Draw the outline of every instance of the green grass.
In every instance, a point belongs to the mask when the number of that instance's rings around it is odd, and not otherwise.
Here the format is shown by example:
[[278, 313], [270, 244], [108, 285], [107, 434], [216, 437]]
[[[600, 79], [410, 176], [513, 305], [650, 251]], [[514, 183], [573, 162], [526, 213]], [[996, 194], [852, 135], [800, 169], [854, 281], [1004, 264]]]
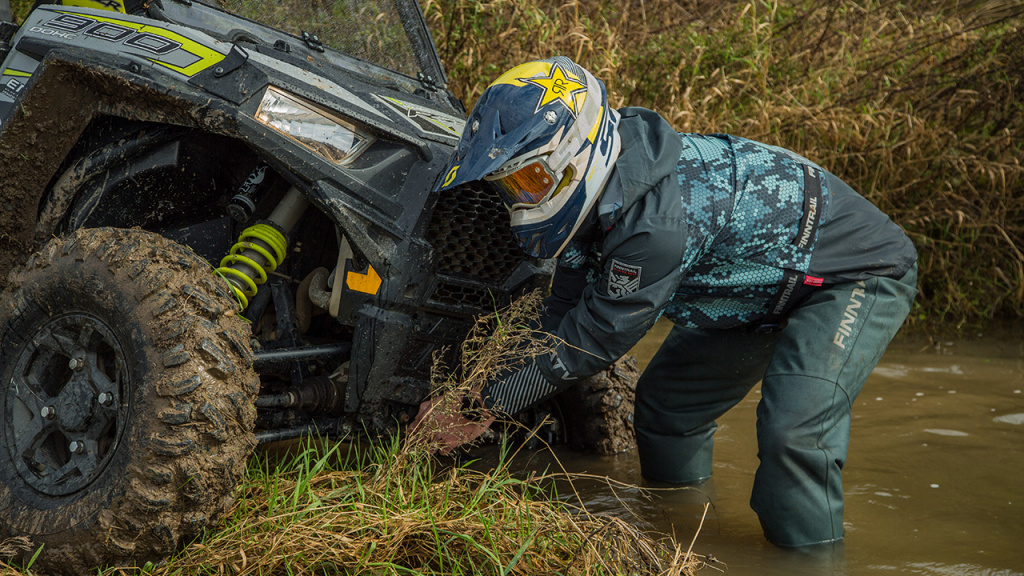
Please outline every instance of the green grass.
[[[370, 447], [312, 441], [292, 455], [278, 459], [266, 455], [254, 457], [236, 503], [219, 527], [163, 564], [135, 569], [107, 569], [103, 574], [151, 574], [155, 576], [182, 576], [198, 574], [391, 574], [395, 575], [692, 574], [704, 560], [669, 541], [657, 541], [620, 519], [598, 517], [558, 499], [552, 492], [554, 479], [565, 475], [514, 477], [505, 458], [485, 473], [462, 466], [442, 467], [423, 450], [403, 446], [399, 441]], [[16, 576], [30, 576], [33, 571], [0, 564], [0, 573]]]
[[[592, 516], [579, 502], [558, 497], [555, 483], [573, 480], [567, 474], [515, 475], [509, 465], [512, 459], [506, 449], [492, 466], [462, 466], [434, 458], [432, 428], [424, 425], [400, 437], [361, 446], [310, 439], [283, 455], [263, 453], [253, 457], [233, 508], [203, 537], [166, 562], [142, 567], [141, 572], [162, 576], [202, 574], [420, 574], [424, 575], [647, 574], [688, 575], [701, 566], [705, 559], [678, 546], [671, 538], [652, 537], [620, 518]], [[437, 389], [460, 399], [467, 389], [477, 389], [501, 370], [553, 345], [535, 337], [526, 320], [536, 317], [542, 299], [534, 292], [496, 314], [480, 319], [463, 346], [461, 368], [452, 374], [435, 362], [432, 378]], [[31, 575], [31, 567], [9, 567], [0, 562], [0, 574]], [[141, 570], [111, 568], [104, 574], [134, 574]], [[0, 541], [0, 559], [11, 543]]]

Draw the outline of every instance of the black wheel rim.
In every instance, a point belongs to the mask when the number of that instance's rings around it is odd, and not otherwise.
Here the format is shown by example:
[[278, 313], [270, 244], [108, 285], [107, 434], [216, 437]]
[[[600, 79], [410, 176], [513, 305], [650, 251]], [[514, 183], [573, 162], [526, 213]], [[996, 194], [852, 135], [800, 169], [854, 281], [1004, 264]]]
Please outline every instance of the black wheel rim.
[[67, 496], [87, 487], [99, 477], [115, 453], [128, 417], [129, 399], [128, 371], [123, 349], [106, 323], [96, 317], [82, 313], [71, 313], [54, 318], [38, 329], [18, 358], [11, 380], [7, 383], [4, 422], [8, 448], [17, 472], [27, 485], [41, 493], [53, 496]]

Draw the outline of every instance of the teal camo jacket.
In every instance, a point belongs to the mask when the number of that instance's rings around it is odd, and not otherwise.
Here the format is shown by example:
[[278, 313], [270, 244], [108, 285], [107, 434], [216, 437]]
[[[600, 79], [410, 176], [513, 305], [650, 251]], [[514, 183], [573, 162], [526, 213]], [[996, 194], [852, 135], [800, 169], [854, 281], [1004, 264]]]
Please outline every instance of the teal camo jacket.
[[778, 324], [810, 289], [877, 276], [901, 277], [918, 257], [910, 240], [882, 211], [818, 165], [788, 150], [729, 135], [678, 134], [656, 113], [640, 108], [624, 108], [618, 130], [623, 146], [612, 177], [590, 218], [560, 256], [542, 321], [543, 329], [564, 342], [552, 354], [536, 358], [536, 364], [486, 391], [510, 413], [536, 402], [573, 381], [596, 373], [629, 351], [663, 314], [681, 326], [712, 329]]
[[[850, 189], [843, 181], [797, 154], [748, 139], [722, 134], [680, 134], [652, 111], [630, 108], [621, 110], [623, 150], [595, 213], [597, 225], [567, 246], [558, 261], [551, 295], [546, 301], [545, 329], [567, 342], [549, 362], [539, 363], [547, 377], [575, 379], [593, 374], [624, 355], [663, 314], [681, 326], [711, 329], [761, 325], [796, 304], [796, 295], [817, 286], [862, 280], [871, 276], [902, 277], [917, 258], [910, 240], [885, 213]], [[783, 299], [788, 287], [792, 300]]]

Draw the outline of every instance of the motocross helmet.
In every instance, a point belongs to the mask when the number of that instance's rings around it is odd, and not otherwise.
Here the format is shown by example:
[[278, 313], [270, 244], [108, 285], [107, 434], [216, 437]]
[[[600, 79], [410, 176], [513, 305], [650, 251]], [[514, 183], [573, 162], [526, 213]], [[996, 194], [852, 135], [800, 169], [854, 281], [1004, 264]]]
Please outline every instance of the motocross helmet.
[[440, 191], [468, 182], [483, 181], [490, 183], [510, 212], [512, 232], [523, 250], [534, 257], [553, 258], [559, 254], [583, 222], [607, 181], [620, 151], [620, 140], [616, 131], [619, 114], [609, 109], [605, 84], [565, 56], [526, 63], [513, 68], [494, 81], [482, 94], [470, 115], [460, 141], [436, 189]]

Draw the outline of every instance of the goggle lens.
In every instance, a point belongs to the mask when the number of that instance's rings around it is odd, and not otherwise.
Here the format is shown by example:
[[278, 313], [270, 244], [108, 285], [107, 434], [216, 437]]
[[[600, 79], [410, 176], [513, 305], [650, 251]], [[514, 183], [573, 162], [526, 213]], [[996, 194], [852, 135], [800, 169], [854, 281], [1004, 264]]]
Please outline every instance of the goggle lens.
[[490, 181], [494, 184], [506, 205], [510, 207], [517, 204], [528, 205], [535, 205], [545, 200], [557, 182], [541, 162], [533, 162], [512, 173]]

